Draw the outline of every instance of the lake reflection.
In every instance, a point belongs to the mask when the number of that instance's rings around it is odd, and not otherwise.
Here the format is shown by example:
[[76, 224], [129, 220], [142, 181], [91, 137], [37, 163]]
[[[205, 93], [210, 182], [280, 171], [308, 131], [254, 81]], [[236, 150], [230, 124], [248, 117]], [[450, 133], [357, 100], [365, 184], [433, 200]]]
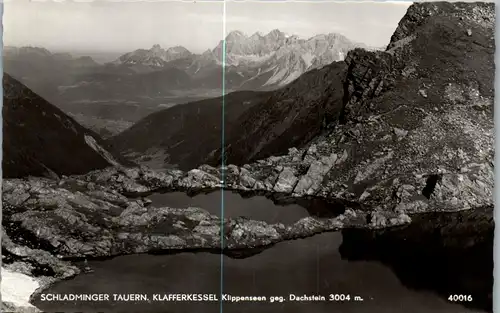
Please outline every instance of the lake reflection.
[[[80, 275], [73, 279], [57, 283], [44, 293], [212, 293], [221, 294], [221, 267], [223, 271], [222, 288], [223, 292], [237, 296], [283, 296], [287, 299], [290, 293], [299, 295], [310, 294], [328, 295], [338, 293], [351, 295], [351, 301], [342, 303], [334, 302], [313, 302], [305, 303], [286, 301], [282, 303], [223, 303], [222, 311], [218, 302], [178, 302], [142, 302], [135, 304], [128, 302], [117, 303], [109, 302], [93, 303], [89, 302], [69, 303], [35, 301], [35, 305], [47, 312], [61, 311], [68, 312], [103, 312], [214, 313], [218, 312], [239, 313], [288, 312], [286, 313], [375, 312], [388, 313], [477, 312], [452, 303], [430, 292], [407, 290], [389, 268], [377, 262], [351, 261], [342, 260], [338, 251], [342, 238], [341, 233], [325, 233], [314, 237], [281, 243], [259, 254], [246, 259], [233, 259], [215, 254], [203, 253], [183, 253], [175, 255], [135, 255], [118, 257], [111, 260], [87, 262], [94, 272]], [[365, 301], [352, 301], [355, 296], [361, 296]]]
[[[244, 198], [239, 194], [228, 191], [224, 191], [224, 218], [233, 218], [243, 216], [256, 220], [265, 221], [269, 223], [276, 223], [291, 224], [296, 222], [301, 219], [310, 215], [308, 211], [303, 207], [297, 204], [279, 205], [274, 204], [273, 201], [262, 196], [257, 196], [249, 198]], [[180, 192], [174, 192], [162, 194], [154, 194], [147, 197], [153, 202], [151, 205], [158, 207], [165, 206], [178, 208], [191, 207], [199, 207], [204, 209], [214, 215], [221, 216], [222, 196], [220, 190], [206, 194], [200, 194], [190, 198], [186, 193]]]

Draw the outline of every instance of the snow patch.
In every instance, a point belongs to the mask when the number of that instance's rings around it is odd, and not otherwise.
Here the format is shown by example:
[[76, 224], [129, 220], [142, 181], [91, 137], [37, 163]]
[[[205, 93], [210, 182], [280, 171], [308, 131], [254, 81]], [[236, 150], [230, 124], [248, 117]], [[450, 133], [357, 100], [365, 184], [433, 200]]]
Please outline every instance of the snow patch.
[[87, 145], [91, 147], [93, 149], [99, 154], [107, 161], [114, 166], [120, 166], [120, 165], [114, 158], [111, 154], [99, 145], [93, 137], [85, 134], [84, 138]]
[[285, 85], [292, 82], [293, 81], [299, 77], [302, 73], [302, 71], [298, 70], [296, 70], [287, 76], [285, 79], [281, 81], [279, 85]]
[[23, 307], [36, 308], [29, 302], [31, 296], [40, 286], [40, 284], [30, 276], [20, 273], [12, 271], [2, 267], [1, 272], [1, 294], [2, 302], [9, 302], [19, 307]]
[[264, 86], [276, 84], [277, 83], [285, 78], [287, 72], [287, 68], [283, 68], [274, 73], [274, 74], [264, 85]]
[[305, 62], [306, 66], [306, 68], [308, 68], [312, 65], [312, 61], [313, 61], [315, 57], [312, 53], [308, 52], [306, 53], [301, 55], [302, 60]]

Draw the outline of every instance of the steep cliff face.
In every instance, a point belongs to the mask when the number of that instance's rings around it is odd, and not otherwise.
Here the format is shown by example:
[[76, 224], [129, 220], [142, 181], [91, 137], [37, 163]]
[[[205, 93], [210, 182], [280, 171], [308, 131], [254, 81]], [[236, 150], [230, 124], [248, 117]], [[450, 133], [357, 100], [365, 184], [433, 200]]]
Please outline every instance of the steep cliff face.
[[463, 86], [469, 88], [470, 100], [474, 101], [473, 90], [478, 90], [483, 98], [491, 99], [493, 95], [493, 87], [494, 69], [493, 56], [495, 48], [494, 35], [495, 12], [493, 4], [481, 3], [468, 4], [460, 3], [435, 2], [415, 4], [410, 7], [398, 26], [385, 52], [368, 52], [358, 48], [347, 55], [346, 62], [349, 67], [346, 83], [344, 122], [348, 119], [362, 119], [363, 115], [376, 114], [375, 103], [367, 103], [375, 99], [378, 103], [386, 101], [388, 105], [395, 105], [390, 96], [409, 99], [417, 102], [418, 106], [426, 107], [426, 103], [448, 101], [443, 89], [452, 92], [458, 87]]
[[[433, 3], [416, 3], [409, 7], [406, 14], [401, 20], [391, 39], [388, 49], [390, 49], [396, 45], [398, 41], [412, 35], [417, 32], [419, 27], [429, 22], [429, 18], [434, 16], [452, 18], [464, 22], [470, 22], [481, 28], [492, 30], [495, 26], [495, 8], [492, 3], [482, 2], [469, 3], [461, 2], [435, 2]], [[462, 26], [465, 24], [458, 22], [458, 26]]]
[[130, 164], [127, 162], [114, 156], [105, 150], [105, 145], [96, 134], [82, 127], [70, 117], [43, 99], [9, 75], [4, 73], [3, 82], [3, 178], [23, 177], [28, 175], [37, 176], [49, 176], [81, 174], [121, 163]]
[[[352, 51], [345, 60], [348, 66], [345, 84], [344, 107], [339, 125], [330, 135], [318, 140], [319, 144], [326, 145], [326, 140], [331, 151], [346, 156], [343, 163], [333, 167], [324, 179], [329, 182], [329, 190], [344, 190], [352, 200], [356, 199], [371, 207], [390, 207], [417, 212], [431, 209], [455, 210], [486, 205], [492, 202], [494, 140], [493, 133], [494, 31], [494, 4], [419, 3], [412, 6], [400, 23], [386, 52], [369, 52], [359, 49]], [[345, 191], [341, 184], [348, 186]]]

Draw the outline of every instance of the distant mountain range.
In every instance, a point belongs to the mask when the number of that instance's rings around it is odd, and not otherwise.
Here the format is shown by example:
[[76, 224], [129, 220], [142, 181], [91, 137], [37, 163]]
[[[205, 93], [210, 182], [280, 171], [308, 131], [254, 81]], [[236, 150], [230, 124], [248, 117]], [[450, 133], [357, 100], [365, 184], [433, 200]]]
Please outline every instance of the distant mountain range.
[[114, 62], [115, 65], [126, 65], [140, 72], [173, 68], [182, 70], [192, 77], [194, 81], [202, 82], [195, 87], [204, 86], [204, 79], [217, 78], [220, 74], [222, 63], [226, 65], [226, 88], [233, 90], [265, 90], [274, 89], [285, 85], [293, 81], [306, 71], [324, 66], [333, 62], [343, 60], [347, 52], [357, 47], [369, 48], [362, 44], [356, 43], [341, 35], [336, 33], [318, 35], [308, 39], [300, 39], [297, 35], [289, 36], [277, 29], [265, 35], [258, 32], [250, 36], [238, 31], [231, 31], [225, 39], [225, 58], [223, 54], [224, 41], [220, 41], [216, 47], [201, 54], [195, 54], [180, 46], [164, 49], [157, 45], [148, 50], [140, 49], [123, 55]]
[[179, 59], [190, 57], [193, 54], [188, 50], [181, 46], [172, 47], [167, 49], [166, 50], [162, 49], [160, 45], [156, 44], [152, 48], [148, 50], [144, 49], [139, 49], [132, 52], [127, 53], [119, 57], [114, 63], [116, 64], [143, 65], [155, 67], [160, 67], [167, 66], [168, 62]]
[[29, 47], [5, 47], [4, 54], [5, 70], [44, 97], [62, 96], [65, 102], [79, 100], [85, 97], [89, 99], [114, 99], [121, 97], [128, 99], [132, 96], [139, 97], [168, 97], [174, 95], [173, 91], [222, 89], [222, 62], [226, 65], [225, 90], [270, 90], [286, 85], [308, 70], [321, 67], [335, 61], [343, 60], [347, 52], [357, 47], [368, 48], [364, 45], [354, 42], [339, 34], [323, 34], [307, 39], [287, 35], [276, 29], [265, 35], [258, 33], [248, 36], [239, 31], [231, 31], [226, 38], [226, 55], [223, 57], [223, 40], [216, 47], [201, 54], [196, 54], [181, 46], [177, 46], [164, 49], [159, 45], [155, 45], [150, 49], [140, 49], [124, 54], [114, 61], [103, 65], [96, 62], [90, 57], [73, 58], [70, 54], [52, 53], [43, 48]]
[[305, 39], [288, 35], [277, 29], [265, 34], [258, 33], [248, 36], [239, 31], [231, 31], [225, 39], [225, 56], [222, 40], [213, 48], [199, 54], [193, 53], [181, 45], [164, 49], [159, 44], [147, 49], [139, 49], [122, 55], [112, 62], [101, 64], [86, 56], [75, 57], [68, 53], [53, 53], [44, 48], [34, 47], [5, 47], [3, 52], [4, 70], [36, 93], [76, 118], [83, 125], [91, 126], [93, 130], [106, 137], [122, 131], [124, 125], [134, 122], [152, 113], [171, 106], [214, 97], [233, 91], [272, 91], [289, 84], [307, 71], [320, 68], [333, 62], [343, 60], [347, 52], [357, 47], [368, 48], [362, 44], [354, 42], [339, 34], [324, 34]]
[[89, 73], [97, 70], [101, 65], [95, 62], [92, 58], [84, 56], [75, 58], [71, 55], [67, 53], [53, 53], [44, 48], [34, 47], [13, 47], [5, 46], [3, 49], [3, 67], [4, 71], [20, 81], [31, 89], [45, 98], [52, 101], [56, 100], [60, 93], [59, 86], [71, 85], [83, 74]]

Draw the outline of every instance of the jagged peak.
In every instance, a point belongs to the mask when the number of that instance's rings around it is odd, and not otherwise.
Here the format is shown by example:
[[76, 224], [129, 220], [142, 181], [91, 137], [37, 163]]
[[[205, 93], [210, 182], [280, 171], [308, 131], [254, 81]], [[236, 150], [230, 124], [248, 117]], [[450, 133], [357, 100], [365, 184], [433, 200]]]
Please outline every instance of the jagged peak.
[[281, 31], [278, 29], [274, 29], [270, 31], [266, 36], [267, 37], [274, 37], [285, 36], [285, 33]]
[[151, 51], [161, 51], [163, 50], [160, 44], [154, 44], [150, 50]]
[[169, 48], [168, 49], [168, 50], [172, 49], [173, 50], [189, 50], [183, 46], [179, 45], [175, 45], [177, 46], [173, 46]]
[[180, 53], [191, 53], [188, 49], [183, 46], [177, 45], [178, 46], [174, 46], [167, 49], [167, 53], [173, 52]]
[[226, 41], [234, 40], [242, 38], [246, 38], [247, 36], [243, 32], [238, 30], [234, 30], [229, 33], [228, 34], [226, 37]]
[[284, 33], [282, 32], [278, 29], [277, 28], [272, 30], [268, 33], [271, 34], [277, 34]]

